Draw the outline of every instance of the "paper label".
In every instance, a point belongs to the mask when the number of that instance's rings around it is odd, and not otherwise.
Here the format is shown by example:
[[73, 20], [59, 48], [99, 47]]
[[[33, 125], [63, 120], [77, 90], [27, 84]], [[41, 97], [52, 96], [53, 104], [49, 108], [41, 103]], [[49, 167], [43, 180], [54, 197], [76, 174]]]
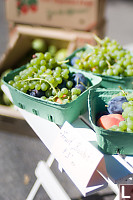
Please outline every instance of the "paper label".
[[[87, 185], [102, 158], [103, 158], [103, 154], [96, 149], [91, 142], [89, 142], [83, 138], [82, 133], [83, 132], [78, 133], [78, 130], [72, 127], [69, 123], [65, 122], [65, 123], [61, 129], [61, 131], [56, 140], [53, 147], [53, 153], [58, 162], [60, 163], [62, 167], [68, 175], [78, 187], [83, 188], [81, 189], [86, 188]], [[89, 136], [89, 128], [88, 130], [88, 138]]]

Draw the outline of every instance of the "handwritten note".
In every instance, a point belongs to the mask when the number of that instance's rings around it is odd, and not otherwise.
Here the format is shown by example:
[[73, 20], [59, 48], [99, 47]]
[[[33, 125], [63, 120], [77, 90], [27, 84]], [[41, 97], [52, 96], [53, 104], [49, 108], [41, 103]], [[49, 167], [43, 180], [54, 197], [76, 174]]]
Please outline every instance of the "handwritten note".
[[[97, 183], [101, 185], [103, 180], [96, 170], [101, 160], [103, 163], [103, 154], [96, 149], [93, 145], [93, 141], [89, 142], [85, 140], [82, 133], [83, 133], [83, 129], [82, 128], [82, 132], [78, 132], [78, 130], [74, 128], [67, 122], [65, 122], [65, 123], [61, 129], [61, 131], [57, 138], [53, 147], [53, 152], [52, 152], [59, 163], [65, 171], [68, 174], [80, 191], [85, 194], [85, 190], [89, 185], [89, 181], [94, 185], [90, 185], [92, 186], [97, 185], [92, 177], [95, 171], [96, 171]], [[89, 138], [89, 128], [88, 130], [88, 136]], [[90, 134], [92, 134], [91, 130]], [[100, 181], [99, 179], [100, 176]]]

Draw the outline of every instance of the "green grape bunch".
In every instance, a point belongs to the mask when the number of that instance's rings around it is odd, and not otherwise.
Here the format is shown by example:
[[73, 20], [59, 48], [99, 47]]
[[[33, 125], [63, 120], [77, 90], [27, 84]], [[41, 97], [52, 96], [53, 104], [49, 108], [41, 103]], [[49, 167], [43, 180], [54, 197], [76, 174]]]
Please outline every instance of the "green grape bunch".
[[124, 119], [124, 121], [121, 121], [119, 124], [119, 126], [115, 125], [110, 128], [109, 130], [116, 131], [126, 132], [133, 133], [133, 92], [128, 93], [126, 92], [121, 92], [116, 95], [114, 96], [122, 96], [126, 97], [127, 101], [128, 102], [124, 102], [122, 105], [123, 113], [122, 111], [122, 116]]
[[[9, 84], [22, 92], [23, 92], [34, 97], [37, 97], [46, 100], [59, 103], [62, 104], [68, 103], [74, 100], [83, 92], [90, 86], [90, 84], [89, 80], [85, 77], [84, 76], [85, 84], [84, 84], [82, 80], [80, 82], [76, 82], [74, 81], [75, 73], [70, 73], [68, 66], [65, 63], [69, 61], [58, 61], [54, 58], [52, 56], [49, 51], [44, 53], [36, 53], [33, 55], [31, 60], [27, 64], [25, 68], [16, 75], [14, 76], [13, 80], [11, 80], [7, 83]], [[80, 72], [79, 75], [81, 76]]]
[[94, 35], [95, 41], [96, 39], [97, 44], [94, 46], [87, 44], [85, 50], [77, 51], [73, 58], [72, 57], [69, 64], [78, 69], [89, 71], [93, 73], [110, 76], [114, 76], [125, 77], [133, 76], [133, 53], [128, 50], [123, 48], [116, 40], [112, 40], [108, 37], [103, 38], [105, 39], [100, 39], [98, 36]]

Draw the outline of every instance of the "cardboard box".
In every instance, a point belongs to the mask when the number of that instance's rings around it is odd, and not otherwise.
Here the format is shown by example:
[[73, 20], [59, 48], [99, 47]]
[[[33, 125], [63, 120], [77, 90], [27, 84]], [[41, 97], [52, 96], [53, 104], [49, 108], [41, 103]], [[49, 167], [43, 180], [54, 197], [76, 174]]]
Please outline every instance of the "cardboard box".
[[104, 15], [105, 11], [106, 0], [25, 0], [7, 0], [5, 1], [6, 7], [6, 12], [7, 20], [14, 23], [19, 24], [27, 24], [36, 26], [55, 27], [68, 29], [89, 31], [93, 29], [98, 26], [105, 17]]
[[67, 50], [67, 54], [70, 55], [75, 49], [80, 47], [84, 45], [86, 43], [93, 44], [91, 45], [95, 44], [95, 41], [93, 37], [93, 33], [86, 32], [82, 31], [68, 31], [61, 29], [53, 28], [35, 27], [23, 25], [18, 25], [13, 29], [10, 38], [10, 42], [9, 42], [7, 51], [5, 52], [1, 58], [0, 63], [0, 74], [6, 70], [7, 69], [13, 69], [21, 66], [31, 59], [31, 57], [27, 57], [28, 53], [31, 49], [31, 44], [34, 38], [42, 38], [46, 40], [47, 45], [53, 44], [57, 46], [57, 48], [66, 48]]

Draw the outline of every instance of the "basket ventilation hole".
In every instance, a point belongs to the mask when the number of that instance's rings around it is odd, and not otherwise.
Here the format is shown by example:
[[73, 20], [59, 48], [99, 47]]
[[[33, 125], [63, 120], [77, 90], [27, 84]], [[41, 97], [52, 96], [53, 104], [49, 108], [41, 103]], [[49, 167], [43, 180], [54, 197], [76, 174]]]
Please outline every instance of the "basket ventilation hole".
[[36, 115], [38, 115], [39, 114], [37, 110], [36, 109], [32, 109], [32, 112]]
[[22, 103], [18, 103], [18, 104], [21, 109], [24, 109], [25, 107]]
[[52, 115], [49, 115], [48, 118], [49, 121], [53, 122], [54, 121]]

